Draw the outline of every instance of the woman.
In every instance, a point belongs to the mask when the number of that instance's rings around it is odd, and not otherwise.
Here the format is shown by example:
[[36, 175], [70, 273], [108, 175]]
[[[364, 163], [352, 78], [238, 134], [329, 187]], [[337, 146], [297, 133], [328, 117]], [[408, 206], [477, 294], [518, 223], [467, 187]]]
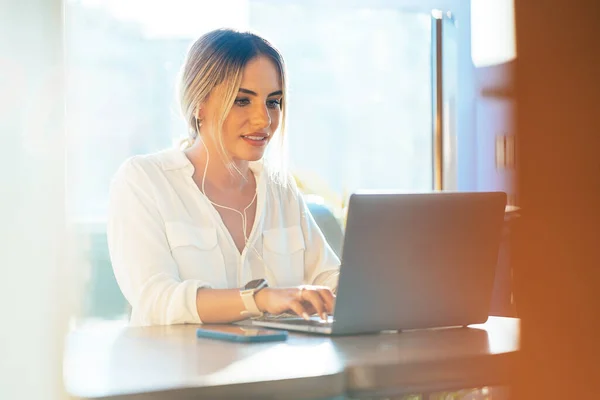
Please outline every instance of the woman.
[[[267, 146], [278, 134], [282, 140], [285, 114], [285, 73], [282, 57], [270, 43], [256, 35], [228, 30], [216, 30], [199, 38], [190, 49], [182, 70], [179, 93], [182, 111], [190, 129], [187, 148], [131, 158], [122, 165], [112, 182], [107, 233], [112, 264], [119, 286], [132, 307], [131, 324], [136, 325], [191, 323], [227, 323], [271, 313], [293, 312], [307, 319], [315, 313], [324, 318], [333, 311], [339, 266], [339, 261], [311, 216], [292, 178], [284, 171], [280, 157], [278, 168], [263, 160]], [[281, 156], [284, 145], [280, 145], [270, 150], [277, 156]]]

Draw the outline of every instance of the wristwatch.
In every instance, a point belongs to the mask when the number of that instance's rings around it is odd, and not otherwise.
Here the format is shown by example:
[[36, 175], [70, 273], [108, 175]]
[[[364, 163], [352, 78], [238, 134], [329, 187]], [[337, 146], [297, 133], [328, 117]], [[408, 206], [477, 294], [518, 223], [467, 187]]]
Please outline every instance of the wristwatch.
[[264, 314], [258, 308], [255, 301], [254, 297], [257, 292], [269, 286], [266, 279], [256, 279], [247, 283], [244, 287], [240, 289], [240, 294], [245, 307], [245, 310], [241, 312], [242, 315], [251, 317], [253, 318], [262, 316]]

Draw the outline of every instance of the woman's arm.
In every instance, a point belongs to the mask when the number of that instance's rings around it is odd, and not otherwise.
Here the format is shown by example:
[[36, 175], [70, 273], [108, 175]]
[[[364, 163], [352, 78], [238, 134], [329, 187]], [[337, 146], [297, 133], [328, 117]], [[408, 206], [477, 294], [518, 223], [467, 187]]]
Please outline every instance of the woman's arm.
[[110, 203], [107, 235], [114, 272], [123, 293], [132, 306], [132, 322], [143, 325], [214, 322], [232, 322], [246, 318], [240, 313], [245, 309], [238, 289], [211, 289], [210, 282], [181, 280], [176, 262], [172, 256], [163, 219], [156, 205], [152, 189], [154, 183], [143, 168], [133, 159], [125, 164], [117, 174], [111, 186]]
[[[227, 323], [239, 321], [248, 318], [241, 313], [246, 309], [240, 295], [240, 289], [198, 289], [196, 299], [196, 305], [200, 320], [205, 323]], [[260, 292], [258, 292], [255, 297], [256, 298]]]
[[197, 307], [197, 292], [199, 288], [210, 288], [210, 283], [199, 280], [181, 280], [176, 262], [172, 256], [165, 230], [165, 224], [156, 203], [153, 191], [156, 184], [145, 169], [152, 171], [153, 166], [145, 159], [131, 158], [119, 169], [111, 185], [107, 229], [107, 234], [112, 266], [118, 283], [124, 295], [132, 307], [131, 322], [136, 325], [161, 325], [183, 323], [200, 323]]
[[326, 286], [335, 292], [337, 288], [339, 273], [340, 261], [326, 240], [322, 232], [308, 209], [303, 197], [299, 191], [297, 191], [301, 220], [301, 226], [306, 246], [305, 255], [305, 276], [308, 277], [308, 283], [315, 285]]
[[[261, 290], [254, 296], [257, 307], [260, 311], [275, 314], [291, 311], [308, 320], [310, 314], [316, 313], [326, 318], [323, 314], [333, 312], [334, 299], [329, 289], [323, 287], [307, 286], [300, 288], [266, 288]], [[245, 309], [238, 289], [199, 289], [197, 293], [197, 306], [200, 319], [205, 323], [228, 323], [237, 321], [247, 318], [241, 314]]]

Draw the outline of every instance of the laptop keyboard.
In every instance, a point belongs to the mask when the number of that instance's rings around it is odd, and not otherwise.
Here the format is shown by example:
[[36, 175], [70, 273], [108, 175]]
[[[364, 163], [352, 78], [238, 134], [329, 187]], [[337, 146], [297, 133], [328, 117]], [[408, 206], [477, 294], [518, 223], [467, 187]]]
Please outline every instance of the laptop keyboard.
[[326, 328], [327, 327], [331, 327], [333, 322], [333, 319], [332, 319], [328, 321], [324, 321], [320, 319], [312, 319], [308, 320], [308, 321], [301, 318], [293, 318], [295, 319], [279, 320], [281, 321], [288, 325], [309, 326], [322, 327]]
[[274, 314], [264, 313], [263, 316], [255, 318], [253, 319], [259, 321], [264, 320], [269, 321], [283, 319], [299, 318], [297, 314], [288, 313]]
[[328, 316], [328, 320], [324, 321], [320, 318], [316, 316], [311, 317], [311, 319], [307, 321], [299, 317], [295, 314], [284, 313], [275, 315], [271, 314], [266, 314], [260, 317], [253, 320], [260, 321], [281, 322], [285, 322], [285, 324], [294, 325], [307, 326], [326, 327], [330, 327], [334, 321], [333, 316]]

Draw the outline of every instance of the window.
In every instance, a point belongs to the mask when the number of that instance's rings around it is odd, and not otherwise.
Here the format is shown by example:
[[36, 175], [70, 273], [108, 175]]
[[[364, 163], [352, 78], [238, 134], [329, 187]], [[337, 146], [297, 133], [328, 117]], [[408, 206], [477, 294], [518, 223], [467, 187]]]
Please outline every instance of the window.
[[91, 300], [86, 307], [88, 314], [107, 317], [122, 311], [119, 304], [109, 305], [99, 297], [121, 296], [112, 276], [104, 235], [104, 229], [109, 183], [118, 166], [129, 156], [157, 151], [171, 146], [186, 135], [187, 131], [176, 102], [175, 89], [178, 72], [188, 46], [202, 33], [223, 26], [253, 30], [273, 41], [283, 54], [289, 71], [288, 147], [291, 168], [305, 191], [319, 196], [340, 218], [347, 195], [357, 189], [393, 189], [409, 191], [427, 191], [433, 189], [432, 116], [432, 22], [431, 13], [402, 11], [391, 4], [375, 8], [365, 5], [297, 0], [277, 1], [232, 0], [215, 2], [175, 1], [148, 4], [137, 0], [107, 1], [71, 0], [66, 3], [67, 83], [67, 123], [70, 139], [68, 172], [72, 215], [86, 240], [91, 269]]

